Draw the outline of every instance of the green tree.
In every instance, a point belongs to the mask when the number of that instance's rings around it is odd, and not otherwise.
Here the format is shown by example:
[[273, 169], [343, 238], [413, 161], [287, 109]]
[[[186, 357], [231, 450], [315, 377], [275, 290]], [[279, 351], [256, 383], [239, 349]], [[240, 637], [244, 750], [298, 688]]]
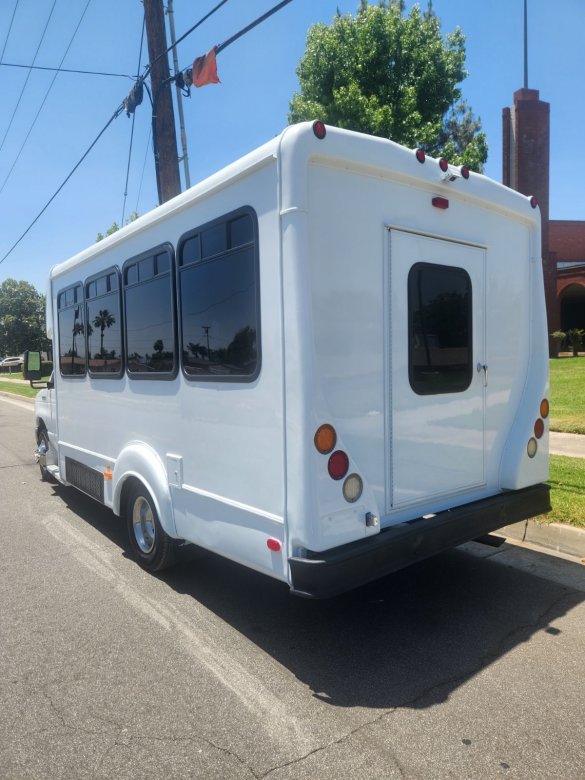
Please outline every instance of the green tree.
[[104, 340], [105, 330], [108, 329], [115, 324], [116, 320], [114, 316], [106, 309], [100, 310], [94, 319], [93, 324], [95, 327], [100, 329], [100, 353], [95, 357], [104, 357]]
[[[105, 238], [120, 230], [120, 225], [114, 221], [110, 227], [106, 230], [105, 234], [99, 232], [96, 237], [96, 243], [101, 241]], [[140, 215], [135, 211], [133, 211], [126, 220], [126, 225], [131, 223], [138, 219]]]
[[289, 122], [318, 119], [337, 126], [388, 138], [409, 147], [422, 146], [431, 156], [445, 156], [452, 164], [464, 164], [480, 172], [487, 157], [487, 143], [479, 121], [461, 98], [460, 84], [467, 75], [465, 68], [465, 38], [460, 28], [442, 38], [440, 23], [430, 4], [424, 14], [416, 4], [406, 16], [402, 0], [381, 0], [375, 7], [362, 0], [355, 16], [337, 14], [330, 25], [319, 23], [309, 28], [305, 52], [297, 68], [300, 90], [290, 101]]
[[39, 293], [34, 286], [25, 281], [18, 281], [12, 278], [4, 281], [0, 286], [0, 358], [5, 355], [16, 356], [21, 354], [27, 349], [36, 349], [47, 352], [50, 348], [50, 342], [46, 336], [45, 315], [45, 296]]

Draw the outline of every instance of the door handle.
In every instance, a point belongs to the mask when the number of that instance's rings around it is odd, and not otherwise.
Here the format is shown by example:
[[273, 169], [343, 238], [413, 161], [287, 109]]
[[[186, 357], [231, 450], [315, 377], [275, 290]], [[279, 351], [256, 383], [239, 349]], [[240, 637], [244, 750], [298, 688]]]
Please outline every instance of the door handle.
[[482, 371], [483, 369], [484, 375], [484, 387], [488, 387], [488, 367], [486, 364], [482, 364], [478, 362], [477, 365], [477, 371], [478, 373]]

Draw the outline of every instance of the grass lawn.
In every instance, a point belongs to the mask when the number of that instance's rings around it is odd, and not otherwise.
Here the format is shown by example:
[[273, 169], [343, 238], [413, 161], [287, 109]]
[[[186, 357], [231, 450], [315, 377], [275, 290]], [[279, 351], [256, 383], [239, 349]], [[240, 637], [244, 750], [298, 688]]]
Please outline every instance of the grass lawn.
[[0, 376], [0, 392], [6, 392], [30, 398], [34, 398], [38, 392], [38, 389], [31, 388], [29, 384], [23, 384], [17, 383], [8, 379], [2, 379]]
[[585, 528], [585, 459], [553, 455], [550, 458], [550, 478], [552, 511], [538, 519], [548, 522], [554, 522], [570, 524], [578, 527]]
[[550, 428], [554, 431], [585, 434], [585, 356], [575, 357], [550, 360], [551, 405], [550, 420]]

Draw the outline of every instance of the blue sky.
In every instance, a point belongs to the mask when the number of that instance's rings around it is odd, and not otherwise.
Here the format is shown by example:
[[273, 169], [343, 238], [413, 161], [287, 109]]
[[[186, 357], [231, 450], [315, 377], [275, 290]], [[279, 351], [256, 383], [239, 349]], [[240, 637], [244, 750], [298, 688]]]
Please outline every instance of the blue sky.
[[[3, 102], [0, 124], [0, 255], [4, 256], [44, 206], [119, 105], [133, 83], [129, 79], [60, 73], [49, 91], [54, 74], [33, 70], [23, 91], [29, 70], [1, 65], [0, 90]], [[221, 85], [194, 89], [184, 105], [192, 184], [279, 133], [287, 123], [288, 102], [298, 85], [295, 70], [304, 49], [307, 29], [318, 21], [330, 22], [336, 11], [355, 13], [359, 0], [296, 0], [217, 56]], [[551, 179], [550, 212], [552, 219], [585, 219], [585, 161], [581, 150], [585, 119], [582, 80], [585, 69], [585, 0], [529, 0], [529, 85], [551, 104]], [[122, 219], [131, 122], [123, 113], [111, 126], [44, 215], [0, 267], [0, 283], [10, 277], [29, 281], [43, 293], [49, 268], [94, 242], [97, 234]], [[433, 0], [444, 34], [460, 26], [466, 36], [468, 77], [462, 84], [463, 96], [482, 121], [490, 149], [485, 174], [501, 181], [501, 108], [512, 104], [513, 92], [523, 85], [523, 0]], [[63, 57], [88, 0], [0, 0], [0, 51], [3, 63], [30, 65], [36, 55], [36, 65], [57, 66]], [[142, 6], [139, 0], [91, 0], [61, 67], [132, 74], [137, 70], [142, 23]], [[231, 0], [179, 46], [179, 65], [183, 69], [212, 46], [223, 41], [276, 4], [276, 0]], [[149, 211], [157, 202], [154, 168], [149, 142], [150, 112], [146, 100], [137, 111], [125, 214]], [[178, 37], [216, 4], [217, 0], [174, 0], [175, 24]], [[8, 175], [44, 99], [43, 107], [13, 169]], [[54, 2], [54, 7], [44, 40], [39, 42]], [[15, 9], [14, 23], [7, 39], [10, 22]]]

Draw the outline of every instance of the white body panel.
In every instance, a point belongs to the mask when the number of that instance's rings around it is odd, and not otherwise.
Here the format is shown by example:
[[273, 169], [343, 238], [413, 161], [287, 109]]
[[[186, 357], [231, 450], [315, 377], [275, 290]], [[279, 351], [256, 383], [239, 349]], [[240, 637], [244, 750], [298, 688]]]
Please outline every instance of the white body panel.
[[[287, 582], [290, 555], [329, 549], [377, 534], [390, 525], [547, 479], [547, 433], [539, 443], [537, 457], [529, 459], [525, 449], [547, 387], [546, 332], [540, 260], [539, 216], [526, 199], [481, 176], [445, 183], [435, 160], [420, 166], [412, 152], [385, 141], [331, 128], [321, 142], [307, 124], [289, 128], [277, 139], [74, 258], [53, 269], [50, 282], [51, 316], [58, 355], [58, 292], [164, 243], [177, 247], [181, 236], [212, 220], [246, 206], [257, 214], [262, 366], [253, 382], [192, 381], [180, 371], [172, 380], [137, 381], [125, 373], [117, 379], [55, 375], [56, 415], [49, 429], [58, 458], [57, 478], [66, 481], [65, 457], [113, 476], [105, 481], [104, 502], [119, 514], [125, 480], [138, 477], [151, 490], [166, 533], [201, 545]], [[466, 269], [473, 289], [472, 379], [464, 392], [416, 395], [408, 381], [407, 275], [416, 262]], [[348, 503], [313, 444], [316, 428], [325, 421], [336, 427], [339, 448], [349, 455], [349, 471], [360, 474], [365, 489], [356, 503]], [[434, 208], [431, 200], [436, 194], [450, 199], [447, 211]], [[268, 538], [279, 540], [283, 549], [271, 552], [266, 543]], [[366, 514], [379, 518], [378, 524], [366, 524]], [[36, 409], [42, 419], [47, 402]]]

